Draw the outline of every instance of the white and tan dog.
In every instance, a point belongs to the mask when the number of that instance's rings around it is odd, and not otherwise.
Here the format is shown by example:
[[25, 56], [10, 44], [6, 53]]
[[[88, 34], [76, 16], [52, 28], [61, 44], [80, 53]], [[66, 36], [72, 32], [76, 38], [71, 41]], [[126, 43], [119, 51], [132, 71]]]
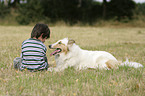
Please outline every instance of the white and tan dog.
[[78, 45], [76, 45], [74, 40], [70, 39], [70, 40], [67, 38], [63, 38], [65, 39], [60, 40], [53, 44], [49, 45], [49, 48], [52, 49], [56, 49], [55, 51], [50, 54], [51, 55], [55, 55], [56, 67], [54, 68], [50, 68], [51, 70], [58, 71], [62, 71], [67, 68], [69, 67], [73, 67], [78, 70], [90, 68], [93, 68], [98, 69], [96, 68], [103, 69], [114, 69], [118, 68], [119, 65], [125, 66], [123, 65], [137, 68], [139, 67], [143, 67], [144, 66], [139, 63], [135, 62], [129, 62], [127, 59], [127, 61], [123, 63], [119, 63], [117, 59], [111, 54], [107, 52], [103, 51], [90, 51], [81, 49]]

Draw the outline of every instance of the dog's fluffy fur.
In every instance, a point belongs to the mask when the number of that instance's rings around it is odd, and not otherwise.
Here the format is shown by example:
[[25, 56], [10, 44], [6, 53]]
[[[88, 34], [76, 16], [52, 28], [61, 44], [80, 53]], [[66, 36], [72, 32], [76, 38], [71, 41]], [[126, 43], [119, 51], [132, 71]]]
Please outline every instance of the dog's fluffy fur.
[[[90, 51], [81, 49], [78, 45], [76, 45], [74, 40], [70, 39], [70, 40], [67, 38], [63, 38], [65, 39], [60, 40], [53, 44], [49, 45], [50, 50], [51, 49], [55, 49], [59, 50], [52, 53], [51, 55], [55, 55], [56, 67], [52, 69], [55, 71], [63, 71], [64, 69], [69, 67], [73, 67], [78, 70], [83, 69], [89, 68], [110, 69], [116, 69], [120, 65], [124, 66], [125, 65], [132, 67], [138, 68], [139, 67], [144, 67], [140, 64], [135, 62], [131, 62], [127, 61], [123, 63], [119, 63], [117, 59], [111, 54], [107, 52], [103, 51]], [[51, 67], [50, 69], [52, 70]]]

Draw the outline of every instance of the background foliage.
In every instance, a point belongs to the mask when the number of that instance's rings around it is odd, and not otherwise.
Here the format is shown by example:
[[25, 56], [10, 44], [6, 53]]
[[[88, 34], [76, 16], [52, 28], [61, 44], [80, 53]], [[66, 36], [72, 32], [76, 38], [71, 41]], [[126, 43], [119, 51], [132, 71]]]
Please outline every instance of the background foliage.
[[0, 18], [4, 18], [4, 16], [9, 14], [10, 13], [10, 9], [6, 6], [3, 5], [5, 4], [0, 3]]
[[[107, 0], [102, 0], [105, 2], [101, 3], [94, 0], [14, 0], [14, 2], [10, 2], [12, 0], [7, 0], [8, 1], [10, 1], [6, 3], [4, 2], [0, 2], [0, 16], [1, 18], [7, 15], [11, 14], [11, 10], [15, 10], [16, 17], [16, 21], [20, 24], [26, 25], [32, 22], [37, 22], [42, 21], [44, 22], [55, 23], [59, 21], [62, 21], [66, 23], [71, 25], [76, 24], [80, 22], [84, 24], [91, 24], [91, 25], [100, 20], [116, 20], [120, 22], [120, 21], [125, 20], [125, 23], [136, 18], [133, 17], [137, 14], [145, 15], [145, 4], [137, 4], [132, 0], [110, 0], [110, 2], [105, 1]], [[20, 1], [24, 1], [22, 2], [20, 4]], [[5, 1], [6, 1], [6, 0], [2, 0]]]

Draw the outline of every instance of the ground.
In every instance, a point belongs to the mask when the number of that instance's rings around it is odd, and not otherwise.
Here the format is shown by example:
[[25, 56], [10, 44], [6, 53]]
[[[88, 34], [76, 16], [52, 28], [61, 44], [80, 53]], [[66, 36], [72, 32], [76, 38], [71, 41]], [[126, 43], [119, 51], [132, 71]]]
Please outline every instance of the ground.
[[[116, 70], [107, 70], [89, 69], [85, 70], [77, 71], [72, 68], [69, 68], [64, 71], [59, 73], [43, 72], [36, 72], [32, 73], [27, 71], [21, 72], [13, 69], [13, 59], [20, 56], [21, 50], [21, 44], [24, 40], [29, 38], [33, 26], [0, 26], [0, 58], [0, 95], [5, 96], [5, 95], [26, 96], [24, 95], [35, 96], [37, 95], [42, 96], [143, 96], [145, 92], [145, 68], [140, 68], [138, 69], [126, 67], [121, 67]], [[53, 43], [60, 39], [67, 37], [74, 39], [79, 46], [83, 49], [90, 50], [96, 50], [107, 51], [114, 55], [117, 59], [123, 61], [127, 58], [132, 61], [139, 62], [145, 66], [145, 28], [141, 28], [135, 27], [137, 28], [129, 27], [120, 28], [110, 27], [77, 27], [59, 26], [54, 27], [50, 27], [51, 33], [51, 38], [46, 41], [45, 44], [47, 47], [47, 55], [49, 63], [51, 67], [55, 67], [55, 63], [53, 55], [50, 58], [49, 54], [53, 51], [48, 48], [48, 45]]]

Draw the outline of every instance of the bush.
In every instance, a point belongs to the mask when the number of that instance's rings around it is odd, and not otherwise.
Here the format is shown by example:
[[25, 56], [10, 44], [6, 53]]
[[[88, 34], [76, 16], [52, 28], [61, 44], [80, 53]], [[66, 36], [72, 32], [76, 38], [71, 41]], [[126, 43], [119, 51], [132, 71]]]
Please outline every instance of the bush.
[[8, 14], [10, 13], [10, 8], [5, 6], [3, 5], [5, 4], [0, 3], [0, 17], [3, 18]]
[[136, 5], [134, 1], [132, 0], [111, 0], [111, 2], [109, 4], [109, 15], [108, 13], [109, 16], [108, 17], [112, 18], [113, 17], [117, 17], [117, 20], [126, 19], [126, 18], [131, 19], [132, 19], [134, 8], [135, 10]]
[[101, 4], [92, 0], [81, 0], [81, 2], [78, 1], [80, 0], [62, 0], [64, 1], [60, 0], [40, 0], [43, 2], [41, 2], [43, 6], [44, 12], [44, 16], [45, 16], [51, 19], [52, 22], [62, 21], [66, 22], [66, 23], [71, 25], [79, 22], [88, 23], [90, 23], [95, 22], [96, 18], [100, 17], [101, 11]]
[[137, 7], [135, 13], [136, 11], [136, 15], [137, 14], [145, 15], [145, 3], [139, 4], [141, 3], [137, 4]]
[[18, 10], [18, 17], [17, 15], [16, 19], [20, 25], [21, 24], [26, 25], [30, 23], [31, 22], [35, 22], [40, 21], [43, 17], [43, 10], [40, 3], [40, 0], [34, 0], [36, 1], [32, 0], [30, 0], [26, 3], [28, 4], [23, 4], [19, 5]]
[[[91, 24], [95, 23], [98, 19], [102, 18], [103, 8], [103, 4], [95, 1], [93, 0], [27, 0], [27, 3], [25, 4], [20, 4], [18, 8], [18, 15], [16, 19], [17, 20], [19, 24], [28, 24], [31, 22], [46, 21], [46, 17], [51, 23], [59, 22], [57, 21], [63, 21], [67, 24], [73, 25], [79, 22], [85, 24]], [[134, 12], [136, 5], [134, 1], [132, 0], [112, 0], [109, 2], [107, 2], [106, 7], [106, 14], [105, 19], [111, 19], [115, 18], [115, 20], [121, 21], [122, 19], [122, 22], [127, 22], [131, 19], [134, 14]]]

